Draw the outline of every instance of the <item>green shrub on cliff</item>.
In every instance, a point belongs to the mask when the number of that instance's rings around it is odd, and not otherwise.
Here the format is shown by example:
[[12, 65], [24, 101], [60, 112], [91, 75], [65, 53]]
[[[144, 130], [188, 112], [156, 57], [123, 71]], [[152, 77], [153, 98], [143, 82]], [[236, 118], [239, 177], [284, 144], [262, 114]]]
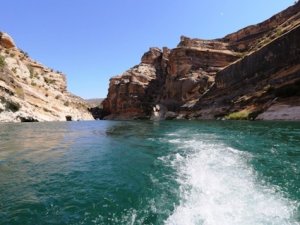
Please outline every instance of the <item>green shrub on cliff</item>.
[[1, 69], [6, 65], [5, 60], [5, 58], [4, 57], [0, 55], [0, 69]]
[[225, 117], [225, 119], [232, 120], [245, 120], [249, 119], [249, 117], [250, 111], [246, 110], [242, 110], [240, 111], [231, 113]]
[[15, 90], [15, 94], [22, 99], [24, 99], [24, 91], [22, 87], [17, 87]]
[[56, 82], [55, 80], [47, 78], [48, 77], [44, 77], [44, 81], [49, 85], [57, 83]]
[[34, 69], [30, 66], [28, 66], [28, 69], [30, 74], [30, 78], [33, 79], [34, 77]]

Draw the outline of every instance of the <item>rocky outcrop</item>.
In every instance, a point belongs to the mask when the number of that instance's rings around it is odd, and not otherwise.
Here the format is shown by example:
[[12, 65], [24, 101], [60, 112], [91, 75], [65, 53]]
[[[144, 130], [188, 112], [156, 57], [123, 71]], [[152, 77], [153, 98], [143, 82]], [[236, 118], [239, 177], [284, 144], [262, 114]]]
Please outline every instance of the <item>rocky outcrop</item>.
[[[214, 86], [209, 93], [200, 100], [192, 110], [198, 112], [198, 118], [207, 118], [207, 111], [214, 118], [223, 116], [237, 111], [246, 110], [255, 117], [274, 105], [279, 104], [291, 105], [291, 107], [299, 105], [300, 101], [294, 100], [292, 104], [284, 102], [290, 102], [290, 98], [295, 98], [300, 100], [300, 44], [299, 40], [300, 30], [300, 25], [282, 36], [274, 40], [267, 45], [229, 66], [223, 70], [217, 73]], [[259, 117], [262, 119], [267, 117]]]
[[226, 44], [218, 41], [211, 41], [196, 39], [190, 39], [182, 36], [180, 43], [177, 48], [171, 50], [168, 61], [167, 74], [164, 85], [163, 94], [160, 100], [161, 103], [166, 105], [169, 109], [175, 109], [187, 103], [193, 102], [196, 99], [203, 95], [214, 82], [216, 72], [221, 71], [224, 67], [238, 59], [239, 55], [227, 48]]
[[86, 120], [93, 119], [90, 113], [88, 112], [86, 103], [80, 98], [68, 92], [66, 84], [66, 78], [61, 72], [56, 72], [29, 58], [28, 54], [17, 48], [12, 38], [8, 34], [0, 33], [0, 122], [22, 122], [45, 121], [57, 121], [76, 120]]
[[[153, 105], [158, 104], [164, 105], [169, 109], [176, 110], [182, 105], [199, 98], [214, 82], [214, 77], [216, 73], [232, 62], [239, 58], [238, 54], [227, 49], [225, 45], [216, 41], [211, 41], [197, 40], [197, 45], [190, 43], [191, 39], [182, 36], [182, 41], [177, 48], [170, 50], [167, 48], [160, 49], [156, 48], [152, 48], [142, 56], [141, 63], [122, 74], [111, 79], [108, 95], [103, 104], [105, 110], [110, 114], [106, 119], [129, 119], [148, 118], [151, 116]], [[209, 43], [205, 46], [198, 46], [198, 42], [205, 43]], [[219, 49], [211, 49], [215, 45], [219, 45]]]
[[147, 98], [148, 100], [147, 91], [148, 87], [152, 81], [156, 79], [156, 70], [154, 66], [147, 64], [141, 64], [127, 71], [121, 76], [114, 77], [110, 80], [109, 93], [108, 97], [103, 103], [104, 108], [108, 111], [110, 115], [108, 118], [120, 118], [124, 119], [131, 118], [140, 118], [146, 115], [147, 113], [145, 108], [147, 104]]
[[130, 69], [121, 75], [110, 79], [110, 83], [108, 96], [103, 103], [104, 110], [110, 115], [106, 118], [113, 119], [131, 119], [144, 118], [151, 114], [151, 105], [159, 95], [164, 79], [165, 58], [168, 54], [168, 50], [166, 48], [163, 52], [159, 49], [155, 48], [151, 48], [142, 58], [140, 64]]
[[273, 105], [264, 112], [257, 117], [256, 119], [261, 120], [300, 120], [300, 106], [298, 101], [298, 105], [282, 104], [275, 104]]
[[234, 33], [228, 35], [223, 38], [223, 40], [229, 43], [230, 48], [240, 52], [244, 52], [244, 53], [256, 51], [258, 49], [267, 44], [274, 39], [278, 37], [299, 25], [300, 18], [299, 7], [299, 1], [292, 6], [281, 12], [273, 16], [267, 20], [255, 25], [249, 26], [238, 31]]
[[[121, 75], [111, 79], [108, 96], [104, 102], [104, 110], [109, 114], [108, 119], [126, 119], [149, 118], [180, 118], [193, 119], [237, 118], [237, 115], [246, 115], [247, 119], [253, 119], [276, 104], [291, 105], [289, 98], [298, 98], [300, 78], [299, 70], [300, 36], [299, 30], [300, 22], [300, 2], [259, 24], [247, 27], [223, 38], [214, 40], [193, 39], [182, 36], [177, 48], [170, 50], [166, 48], [162, 50], [153, 47], [141, 58], [141, 63]], [[297, 101], [293, 101], [292, 107], [297, 106]], [[156, 107], [164, 109], [162, 114]], [[260, 116], [260, 120], [267, 117]]]
[[0, 45], [4, 47], [5, 48], [9, 49], [12, 48], [16, 48], [16, 46], [13, 39], [6, 33], [0, 32]]

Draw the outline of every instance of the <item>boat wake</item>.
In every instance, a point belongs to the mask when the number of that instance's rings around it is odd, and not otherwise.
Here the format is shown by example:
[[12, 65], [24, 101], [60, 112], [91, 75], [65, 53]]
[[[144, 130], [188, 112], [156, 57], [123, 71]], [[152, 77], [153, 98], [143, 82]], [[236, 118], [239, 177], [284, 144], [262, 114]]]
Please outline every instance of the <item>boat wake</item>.
[[273, 224], [271, 225], [300, 224], [295, 220], [295, 215], [298, 205], [284, 196], [280, 189], [262, 181], [251, 166], [250, 162], [252, 155], [249, 153], [237, 150], [227, 146], [217, 141], [214, 137], [202, 135], [203, 136], [196, 135], [188, 140], [174, 134], [170, 134], [168, 140], [176, 148], [180, 150], [177, 153], [160, 158], [164, 163], [168, 164], [176, 169], [178, 174], [178, 181], [180, 185], [180, 204], [176, 206], [174, 211], [164, 223], [168, 225], [193, 225], [197, 224], [202, 225], [233, 225], [237, 224], [250, 225], [260, 225]]

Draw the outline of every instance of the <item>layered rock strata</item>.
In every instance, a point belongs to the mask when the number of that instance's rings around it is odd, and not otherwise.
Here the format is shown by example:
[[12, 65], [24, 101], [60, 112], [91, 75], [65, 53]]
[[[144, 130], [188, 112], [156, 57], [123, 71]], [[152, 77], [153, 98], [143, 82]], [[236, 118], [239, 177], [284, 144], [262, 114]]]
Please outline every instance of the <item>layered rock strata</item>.
[[62, 73], [56, 72], [52, 69], [46, 67], [30, 58], [27, 53], [17, 48], [12, 38], [7, 33], [0, 33], [0, 122], [20, 122], [43, 121], [55, 121], [78, 120], [89, 120], [93, 118], [87, 109], [87, 104], [80, 98], [67, 91], [66, 78]]
[[[275, 109], [280, 108], [281, 112], [275, 119], [299, 118], [283, 112], [283, 108], [293, 107], [293, 114], [300, 104], [299, 99], [300, 38], [299, 32], [300, 16], [300, 4], [299, 2], [267, 20], [259, 24], [247, 27], [220, 39], [212, 40], [191, 39], [183, 36], [176, 49], [165, 49], [151, 48], [142, 58], [140, 64], [132, 68], [121, 75], [111, 79], [108, 96], [104, 102], [104, 111], [110, 115], [105, 118], [115, 119], [162, 118], [185, 118], [189, 119], [196, 118], [203, 119], [226, 118], [251, 119], [268, 119], [268, 109]], [[157, 106], [164, 109], [164, 113], [157, 112]], [[284, 106], [286, 107], [276, 107], [276, 105]]]
[[165, 48], [163, 52], [157, 48], [151, 48], [148, 52], [144, 54], [139, 65], [135, 66], [124, 73], [122, 75], [111, 78], [110, 83], [108, 96], [103, 103], [104, 110], [110, 115], [106, 118], [112, 119], [117, 118], [121, 119], [136, 118], [134, 119], [147, 117], [147, 115], [151, 114], [151, 104], [154, 102], [159, 100], [161, 89], [163, 85], [165, 77], [166, 61], [169, 54], [169, 50]]
[[[300, 106], [300, 25], [284, 35], [274, 40], [267, 45], [240, 60], [217, 73], [214, 87], [202, 99], [198, 101], [196, 106], [192, 110], [198, 113], [197, 118], [215, 118], [222, 117], [234, 112], [247, 111], [249, 119], [254, 118], [259, 114], [264, 112], [273, 106], [284, 104], [291, 107]], [[288, 115], [283, 116], [273, 117], [279, 119], [289, 119]], [[258, 119], [267, 119], [267, 116], [259, 116]], [[289, 118], [294, 119], [299, 118], [292, 115]], [[290, 114], [288, 109], [286, 114]]]

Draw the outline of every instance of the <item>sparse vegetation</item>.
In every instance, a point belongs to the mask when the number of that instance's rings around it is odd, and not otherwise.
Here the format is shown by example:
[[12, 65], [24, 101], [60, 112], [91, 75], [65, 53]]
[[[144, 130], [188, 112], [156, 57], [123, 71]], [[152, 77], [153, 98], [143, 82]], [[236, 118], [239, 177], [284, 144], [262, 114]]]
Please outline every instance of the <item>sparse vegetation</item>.
[[30, 66], [28, 66], [29, 71], [30, 75], [30, 78], [33, 79], [34, 77], [34, 69]]
[[29, 57], [29, 54], [26, 52], [22, 50], [20, 50], [20, 51], [26, 59], [27, 58]]
[[54, 79], [50, 79], [46, 77], [44, 77], [45, 82], [50, 85], [51, 84], [55, 84], [56, 81]]
[[271, 41], [269, 37], [267, 37], [261, 42], [262, 46], [263, 46], [269, 43], [271, 42], [269, 41]]
[[37, 85], [33, 80], [31, 83], [32, 86], [36, 86]]
[[64, 103], [65, 104], [63, 105], [68, 107], [70, 104], [68, 101]]
[[250, 111], [248, 110], [242, 110], [238, 112], [235, 112], [231, 113], [225, 117], [226, 119], [231, 120], [245, 120], [249, 119], [249, 117]]
[[276, 37], [278, 37], [283, 34], [283, 30], [280, 29], [276, 31]]
[[16, 74], [17, 70], [17, 68], [15, 66], [13, 69], [12, 67], [12, 72]]
[[6, 65], [4, 57], [0, 55], [0, 69], [1, 69]]
[[19, 87], [15, 89], [15, 94], [21, 98], [23, 99], [24, 97], [24, 90], [20, 87]]

